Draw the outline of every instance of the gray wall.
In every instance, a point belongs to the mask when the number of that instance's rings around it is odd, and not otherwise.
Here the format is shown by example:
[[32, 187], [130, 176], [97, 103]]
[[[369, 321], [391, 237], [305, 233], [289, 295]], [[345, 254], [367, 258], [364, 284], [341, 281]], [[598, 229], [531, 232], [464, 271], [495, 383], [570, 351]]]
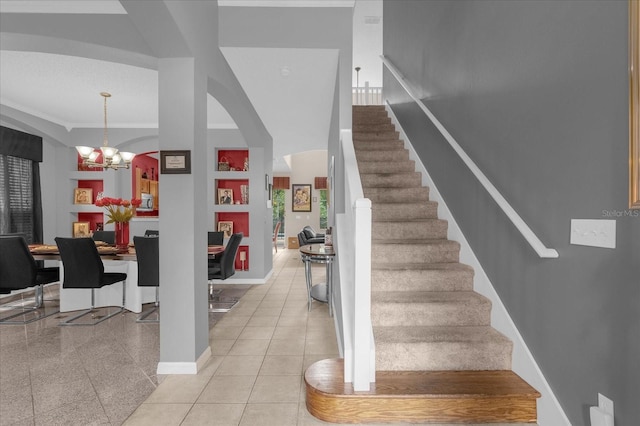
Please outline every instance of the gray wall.
[[[384, 52], [422, 95], [433, 112], [546, 245], [558, 249], [560, 259], [540, 259], [491, 200], [420, 111], [385, 71], [384, 92], [459, 224], [572, 423], [576, 425], [589, 424], [588, 406], [597, 405], [597, 392], [614, 399], [617, 425], [637, 424], [640, 411], [640, 211], [628, 210], [628, 156], [627, 1], [516, 1], [399, 1], [384, 2]], [[617, 249], [607, 249], [569, 245], [571, 218], [617, 219]], [[611, 212], [631, 216], [606, 217]]]

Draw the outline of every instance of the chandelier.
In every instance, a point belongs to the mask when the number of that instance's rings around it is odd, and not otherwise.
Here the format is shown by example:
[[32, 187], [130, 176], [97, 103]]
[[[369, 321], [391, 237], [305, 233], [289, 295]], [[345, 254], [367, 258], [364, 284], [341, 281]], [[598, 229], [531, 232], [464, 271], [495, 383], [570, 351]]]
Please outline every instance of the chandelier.
[[[99, 150], [88, 146], [75, 146], [83, 161], [83, 165], [93, 168], [97, 168], [112, 169], [116, 170], [122, 168], [129, 168], [135, 154], [130, 152], [119, 152], [117, 148], [109, 147], [108, 142], [107, 115], [107, 98], [111, 97], [111, 94], [106, 92], [99, 93], [104, 99], [104, 128], [103, 145]], [[102, 162], [97, 162], [97, 158], [102, 154]]]

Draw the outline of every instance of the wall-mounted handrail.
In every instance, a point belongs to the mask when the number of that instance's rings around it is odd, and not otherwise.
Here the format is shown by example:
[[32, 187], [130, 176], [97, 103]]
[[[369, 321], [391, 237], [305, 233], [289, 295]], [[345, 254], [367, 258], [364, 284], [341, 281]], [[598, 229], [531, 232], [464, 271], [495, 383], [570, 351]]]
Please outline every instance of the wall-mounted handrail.
[[418, 105], [432, 122], [463, 161], [516, 227], [531, 246], [541, 258], [558, 258], [559, 254], [555, 249], [547, 248], [518, 214], [489, 180], [446, 129], [426, 106], [423, 101], [416, 96], [405, 78], [390, 61], [385, 55], [380, 55], [383, 63], [400, 84], [407, 93]]

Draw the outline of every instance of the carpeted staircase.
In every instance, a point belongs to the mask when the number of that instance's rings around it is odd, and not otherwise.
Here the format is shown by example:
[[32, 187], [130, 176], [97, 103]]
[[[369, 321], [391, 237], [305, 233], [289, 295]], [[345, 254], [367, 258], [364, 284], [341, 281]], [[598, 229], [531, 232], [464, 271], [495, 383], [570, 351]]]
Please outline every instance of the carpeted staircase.
[[376, 345], [376, 369], [380, 371], [451, 370], [511, 370], [512, 342], [490, 326], [491, 303], [487, 298], [473, 291], [473, 271], [469, 266], [459, 263], [459, 243], [447, 239], [447, 222], [437, 217], [437, 203], [429, 200], [429, 188], [422, 186], [421, 178], [383, 106], [355, 107], [353, 111], [353, 140], [365, 197], [372, 200], [372, 320]]
[[371, 314], [376, 352], [376, 382], [370, 392], [356, 392], [343, 379], [343, 360], [322, 360], [311, 366], [305, 373], [307, 388], [307, 409], [319, 419], [338, 423], [402, 422], [419, 423], [536, 423], [536, 401], [541, 395], [511, 370], [513, 342], [490, 325], [491, 301], [473, 290], [473, 269], [459, 262], [459, 243], [447, 239], [447, 222], [438, 218], [437, 203], [429, 200], [429, 188], [422, 185], [422, 180], [383, 106], [353, 106], [353, 141], [365, 198], [372, 200], [372, 275]]

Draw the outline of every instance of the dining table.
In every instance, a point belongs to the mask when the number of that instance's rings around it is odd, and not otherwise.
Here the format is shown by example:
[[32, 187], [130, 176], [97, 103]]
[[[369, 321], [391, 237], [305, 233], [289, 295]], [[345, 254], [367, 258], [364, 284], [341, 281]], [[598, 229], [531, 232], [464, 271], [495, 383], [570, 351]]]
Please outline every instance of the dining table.
[[[105, 272], [122, 272], [127, 274], [127, 278], [124, 283], [125, 287], [125, 309], [135, 313], [142, 313], [142, 304], [155, 302], [155, 287], [138, 287], [138, 267], [134, 244], [130, 244], [126, 250], [118, 250], [113, 246], [97, 241], [96, 247], [105, 267]], [[58, 262], [60, 269], [60, 311], [65, 312], [86, 309], [91, 307], [91, 294], [83, 289], [69, 288], [64, 288], [64, 268], [57, 246], [48, 244], [34, 244], [29, 246], [30, 251], [35, 260], [50, 261]], [[95, 289], [94, 307], [122, 306], [122, 282], [116, 284]], [[207, 256], [211, 258], [224, 252], [224, 245], [207, 246]]]

